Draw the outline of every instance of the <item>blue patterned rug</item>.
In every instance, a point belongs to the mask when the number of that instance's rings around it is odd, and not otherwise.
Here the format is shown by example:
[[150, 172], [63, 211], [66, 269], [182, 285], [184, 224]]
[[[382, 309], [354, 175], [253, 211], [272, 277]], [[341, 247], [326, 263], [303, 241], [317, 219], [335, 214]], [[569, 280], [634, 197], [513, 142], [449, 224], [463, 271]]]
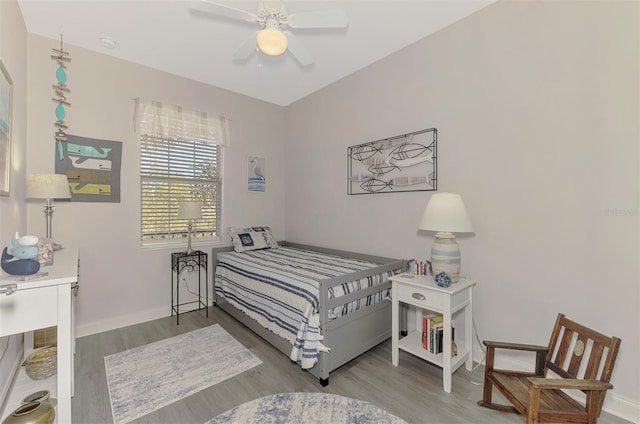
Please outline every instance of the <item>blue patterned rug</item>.
[[238, 406], [216, 417], [205, 424], [306, 424], [316, 423], [321, 424], [363, 424], [367, 423], [386, 424], [406, 424], [405, 421], [368, 402], [325, 393], [282, 393], [264, 397]]
[[217, 324], [211, 326], [118, 353], [105, 357], [105, 366], [114, 422], [117, 424], [126, 423], [232, 377], [260, 364], [260, 360]]

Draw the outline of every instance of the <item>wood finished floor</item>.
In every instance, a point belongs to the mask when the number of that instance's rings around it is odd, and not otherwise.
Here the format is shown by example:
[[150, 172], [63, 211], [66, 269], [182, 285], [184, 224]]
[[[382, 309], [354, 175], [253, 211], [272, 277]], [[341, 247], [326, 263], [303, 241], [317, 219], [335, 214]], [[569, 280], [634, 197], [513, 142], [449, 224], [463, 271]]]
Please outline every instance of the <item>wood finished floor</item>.
[[[448, 394], [442, 390], [442, 370], [401, 350], [399, 367], [391, 365], [391, 340], [387, 341], [331, 373], [329, 386], [322, 388], [316, 379], [238, 322], [216, 307], [210, 307], [208, 319], [202, 310], [181, 315], [179, 327], [175, 322], [175, 317], [169, 317], [77, 339], [75, 367], [75, 395], [72, 401], [72, 416], [74, 423], [85, 424], [113, 423], [103, 357], [122, 351], [217, 323], [261, 359], [263, 363], [250, 370], [134, 421], [132, 423], [160, 423], [177, 424], [202, 423], [235, 406], [271, 394], [289, 392], [325, 392], [368, 401], [411, 423], [492, 423], [525, 423], [524, 419], [517, 415], [489, 410], [475, 405], [481, 394], [482, 367], [470, 373], [462, 367], [453, 376], [452, 393]], [[598, 423], [603, 424], [620, 424], [629, 422], [604, 412]]]

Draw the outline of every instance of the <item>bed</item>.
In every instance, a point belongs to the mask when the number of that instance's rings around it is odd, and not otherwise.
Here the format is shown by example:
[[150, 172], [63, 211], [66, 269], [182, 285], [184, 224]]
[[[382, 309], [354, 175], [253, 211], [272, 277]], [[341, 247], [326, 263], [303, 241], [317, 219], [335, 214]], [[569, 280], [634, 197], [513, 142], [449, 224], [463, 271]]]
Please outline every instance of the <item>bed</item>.
[[[212, 262], [215, 304], [295, 361], [317, 378], [322, 386], [328, 385], [330, 372], [391, 337], [391, 304], [388, 300], [391, 286], [388, 276], [405, 271], [407, 261], [380, 257], [281, 241], [276, 249], [265, 249], [237, 252], [233, 246], [212, 248]], [[294, 296], [304, 297], [310, 304], [299, 308]], [[286, 299], [275, 298], [274, 290], [284, 291]], [[291, 322], [296, 316], [300, 319], [297, 326]], [[337, 269], [333, 268], [334, 262], [338, 262]], [[314, 280], [316, 289], [310, 288]], [[285, 312], [275, 312], [284, 308]]]

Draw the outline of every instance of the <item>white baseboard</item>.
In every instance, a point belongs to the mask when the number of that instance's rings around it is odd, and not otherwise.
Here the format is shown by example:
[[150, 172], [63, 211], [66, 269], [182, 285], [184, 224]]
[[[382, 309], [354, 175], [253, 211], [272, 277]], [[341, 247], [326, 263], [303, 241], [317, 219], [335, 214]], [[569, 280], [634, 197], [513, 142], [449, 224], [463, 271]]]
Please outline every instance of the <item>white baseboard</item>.
[[[628, 398], [624, 396], [617, 394], [615, 389], [607, 393], [603, 407], [606, 412], [634, 423], [640, 422], [640, 400]], [[533, 364], [515, 360], [504, 355], [496, 355], [495, 362], [496, 368], [517, 370], [518, 371], [533, 371]], [[484, 353], [481, 349], [474, 348], [474, 361], [482, 361], [484, 366]]]
[[625, 419], [633, 423], [640, 423], [640, 401], [629, 398], [619, 395], [612, 391], [606, 395], [605, 402], [603, 406], [604, 410], [609, 413]]
[[163, 307], [150, 310], [142, 311], [132, 314], [122, 316], [118, 316], [111, 319], [104, 320], [81, 325], [77, 325], [76, 332], [76, 336], [77, 338], [112, 330], [149, 321], [170, 316], [170, 311], [167, 307]]

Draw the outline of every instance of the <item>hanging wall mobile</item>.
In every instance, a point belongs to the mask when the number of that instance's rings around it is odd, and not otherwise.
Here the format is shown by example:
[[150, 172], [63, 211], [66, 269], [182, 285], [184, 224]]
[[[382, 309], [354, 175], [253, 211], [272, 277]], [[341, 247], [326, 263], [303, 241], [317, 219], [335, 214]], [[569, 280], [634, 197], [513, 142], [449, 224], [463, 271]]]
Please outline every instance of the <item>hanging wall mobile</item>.
[[72, 60], [69, 57], [69, 52], [63, 50], [63, 38], [61, 33], [60, 42], [60, 49], [53, 48], [51, 58], [59, 64], [55, 74], [58, 82], [51, 87], [54, 89], [55, 97], [51, 99], [56, 103], [55, 114], [57, 119], [55, 123], [56, 130], [55, 135], [55, 140], [59, 143], [67, 140], [66, 131], [68, 128], [64, 121], [65, 116], [66, 114], [65, 107], [70, 107], [70, 104], [67, 100], [67, 96], [70, 92], [70, 90], [67, 86], [67, 81], [66, 64]]
[[348, 194], [372, 194], [396, 192], [421, 191], [437, 191], [437, 132], [435, 128], [424, 130], [348, 147]]

